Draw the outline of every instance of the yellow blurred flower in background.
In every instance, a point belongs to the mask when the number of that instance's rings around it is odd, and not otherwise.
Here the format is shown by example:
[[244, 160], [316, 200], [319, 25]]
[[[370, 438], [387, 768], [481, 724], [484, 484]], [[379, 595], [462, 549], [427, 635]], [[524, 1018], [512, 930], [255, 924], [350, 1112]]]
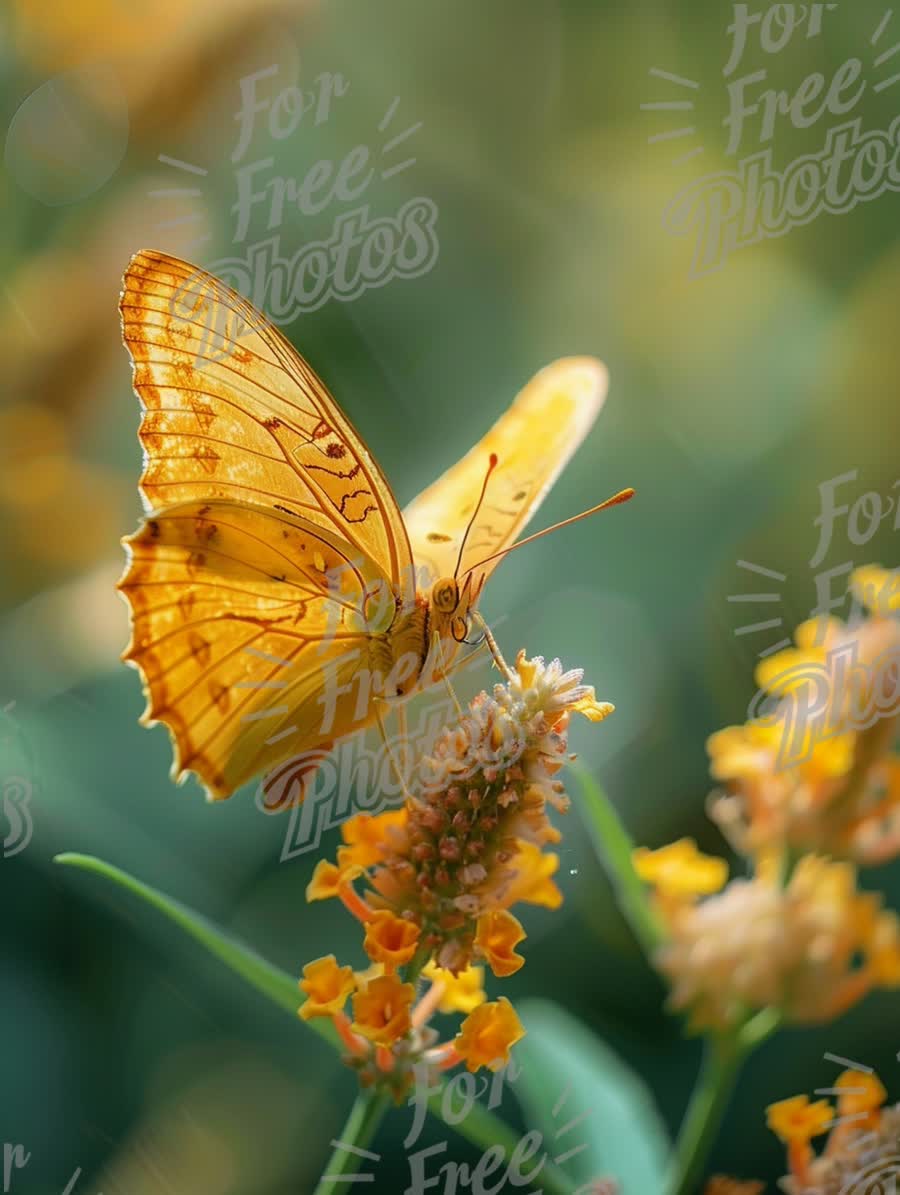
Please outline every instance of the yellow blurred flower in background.
[[658, 849], [638, 848], [634, 853], [633, 860], [636, 872], [644, 882], [652, 885], [662, 897], [688, 897], [712, 894], [722, 889], [728, 878], [728, 865], [723, 859], [705, 855], [699, 851], [693, 839], [682, 839]]
[[776, 865], [768, 865], [754, 877], [733, 879], [720, 894], [662, 906], [667, 938], [656, 955], [657, 965], [671, 983], [670, 1006], [689, 1014], [693, 1029], [724, 1031], [740, 1025], [750, 1014], [769, 1008], [779, 1010], [788, 1022], [806, 1024], [826, 1021], [836, 1017], [876, 987], [900, 987], [900, 925], [895, 913], [883, 910], [881, 895], [857, 892], [854, 866], [808, 855], [799, 860], [786, 886]]
[[795, 853], [810, 851], [846, 858], [867, 865], [881, 864], [900, 854], [900, 759], [896, 750], [900, 727], [900, 621], [896, 620], [898, 573], [868, 565], [852, 574], [851, 585], [857, 600], [869, 607], [869, 616], [847, 626], [835, 619], [809, 621], [796, 630], [796, 646], [767, 658], [757, 669], [758, 683], [774, 697], [774, 707], [759, 719], [717, 732], [707, 741], [712, 776], [726, 787], [712, 798], [709, 812], [738, 851], [751, 856], [785, 849]]

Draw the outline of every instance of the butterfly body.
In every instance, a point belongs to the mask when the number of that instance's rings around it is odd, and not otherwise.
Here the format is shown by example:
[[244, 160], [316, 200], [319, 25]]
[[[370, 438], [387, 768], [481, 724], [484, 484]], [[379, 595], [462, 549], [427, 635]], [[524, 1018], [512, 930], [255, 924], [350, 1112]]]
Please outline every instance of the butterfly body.
[[477, 447], [401, 512], [382, 471], [321, 381], [288, 341], [246, 300], [204, 271], [158, 252], [137, 253], [126, 271], [120, 306], [123, 330], [143, 411], [139, 435], [146, 454], [140, 487], [148, 512], [139, 530], [124, 541], [130, 557], [120, 588], [130, 607], [133, 637], [123, 657], [140, 670], [147, 696], [145, 723], [164, 722], [173, 740], [175, 777], [196, 773], [213, 799], [222, 799], [264, 771], [274, 778], [272, 806], [299, 800], [333, 743], [375, 722], [383, 706], [405, 701], [446, 675], [466, 640], [485, 580], [591, 426], [606, 394], [606, 369], [592, 358], [565, 358], [537, 374]]

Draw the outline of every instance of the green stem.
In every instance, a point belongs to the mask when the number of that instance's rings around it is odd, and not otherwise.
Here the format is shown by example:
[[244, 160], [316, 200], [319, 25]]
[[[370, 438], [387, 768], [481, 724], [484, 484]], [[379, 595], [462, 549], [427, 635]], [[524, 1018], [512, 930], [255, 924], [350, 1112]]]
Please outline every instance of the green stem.
[[370, 1090], [360, 1092], [353, 1105], [351, 1111], [313, 1195], [335, 1195], [336, 1191], [346, 1192], [351, 1183], [346, 1176], [358, 1173], [366, 1164], [366, 1159], [353, 1150], [365, 1150], [374, 1137], [388, 1104], [388, 1097]]
[[720, 1125], [742, 1061], [743, 1054], [734, 1035], [708, 1039], [702, 1069], [679, 1134], [673, 1165], [673, 1174], [668, 1188], [671, 1195], [693, 1195], [699, 1188], [707, 1158]]
[[670, 1195], [692, 1195], [698, 1189], [709, 1154], [719, 1128], [740, 1070], [747, 1057], [778, 1029], [782, 1019], [779, 1009], [767, 1008], [754, 1015], [736, 1031], [708, 1039], [701, 1073], [679, 1133], [673, 1164], [673, 1175], [668, 1189]]
[[428, 961], [431, 953], [427, 946], [420, 946], [418, 950], [406, 968], [404, 975], [404, 981], [412, 984], [417, 987], [421, 972]]
[[792, 878], [797, 865], [802, 857], [803, 853], [787, 844], [784, 845], [781, 857], [779, 873], [779, 881], [782, 889], [787, 889]]

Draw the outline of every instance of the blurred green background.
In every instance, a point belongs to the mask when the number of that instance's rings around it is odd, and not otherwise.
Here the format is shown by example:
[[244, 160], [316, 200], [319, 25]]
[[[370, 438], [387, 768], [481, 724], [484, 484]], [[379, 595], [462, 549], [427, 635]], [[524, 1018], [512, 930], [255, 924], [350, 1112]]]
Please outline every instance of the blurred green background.
[[[292, 972], [323, 952], [361, 963], [354, 927], [338, 908], [303, 904], [314, 855], [278, 863], [287, 821], [263, 817], [248, 794], [208, 807], [196, 785], [172, 786], [165, 729], [139, 729], [140, 681], [117, 658], [127, 639], [126, 612], [113, 587], [124, 558], [117, 542], [138, 520], [138, 411], [115, 305], [129, 254], [153, 246], [208, 265], [272, 234], [260, 204], [245, 243], [235, 244], [235, 151], [241, 78], [276, 64], [282, 87], [339, 71], [350, 84], [327, 120], [275, 142], [260, 119], [246, 160], [273, 157], [272, 173], [301, 179], [312, 164], [421, 126], [383, 162], [415, 164], [371, 185], [363, 200], [377, 217], [420, 195], [437, 205], [439, 257], [433, 269], [300, 316], [286, 327], [371, 446], [403, 504], [474, 443], [536, 368], [563, 354], [596, 354], [610, 365], [611, 395], [594, 431], [548, 497], [535, 526], [566, 517], [631, 484], [634, 502], [514, 554], [490, 583], [483, 608], [508, 656], [522, 647], [577, 667], [618, 710], [606, 724], [573, 729], [573, 745], [614, 798], [635, 838], [652, 845], [692, 833], [707, 850], [725, 849], [704, 815], [707, 734], [746, 715], [757, 654], [808, 614], [816, 602], [815, 574], [850, 563], [898, 563], [892, 514], [865, 544], [839, 519], [826, 559], [813, 568], [821, 483], [853, 470], [838, 499], [897, 495], [900, 250], [895, 193], [733, 253], [717, 271], [691, 279], [692, 243], [663, 229], [665, 204], [700, 175], [733, 168], [723, 127], [730, 7], [701, 0], [617, 4], [589, 0], [464, 0], [429, 6], [406, 0], [198, 0], [194, 3], [15, 0], [4, 9], [0, 75], [5, 127], [0, 354], [0, 706], [6, 706], [6, 771], [32, 784], [33, 839], [0, 865], [5, 940], [0, 979], [6, 1033], [0, 1087], [0, 1138], [32, 1150], [12, 1191], [58, 1192], [81, 1166], [80, 1191], [279, 1195], [312, 1190], [351, 1099], [353, 1081], [331, 1052], [133, 902], [50, 861], [62, 849], [97, 854], [206, 912]], [[563, 911], [528, 916], [527, 965], [502, 991], [557, 1000], [614, 1043], [649, 1081], [674, 1131], [699, 1061], [617, 913], [579, 821], [576, 798], [562, 846]], [[770, 1179], [783, 1172], [782, 1150], [764, 1129], [764, 1105], [834, 1078], [825, 1050], [877, 1066], [897, 1099], [898, 996], [876, 996], [836, 1025], [783, 1035], [756, 1055], [741, 1081], [713, 1161], [718, 1170]], [[886, 10], [865, 0], [827, 12], [821, 37], [798, 32], [779, 56], [750, 45], [740, 71], [767, 69], [772, 85], [789, 89], [859, 53], [869, 85], [859, 110], [866, 128], [887, 128], [896, 115], [900, 88], [872, 89], [892, 68], [875, 66], [872, 38]], [[408, 1177], [399, 1144], [409, 1124], [401, 1110], [381, 1130], [378, 1191], [401, 1191]], [[345, 204], [335, 201], [316, 217], [288, 211], [279, 231], [284, 256], [328, 234]], [[820, 150], [836, 116], [802, 130], [776, 125], [775, 162]], [[898, 867], [863, 877], [900, 905]], [[729, 595], [776, 590], [776, 603], [728, 603]], [[783, 628], [737, 635], [738, 627], [780, 617]], [[783, 583], [746, 572], [739, 560], [784, 574]], [[700, 84], [690, 89], [650, 74], [652, 67]], [[693, 111], [640, 108], [689, 98]], [[689, 122], [692, 137], [651, 140]], [[399, 96], [389, 131], [377, 126]], [[456, 1138], [450, 1157], [473, 1157]], [[194, 196], [150, 195], [189, 186]]]

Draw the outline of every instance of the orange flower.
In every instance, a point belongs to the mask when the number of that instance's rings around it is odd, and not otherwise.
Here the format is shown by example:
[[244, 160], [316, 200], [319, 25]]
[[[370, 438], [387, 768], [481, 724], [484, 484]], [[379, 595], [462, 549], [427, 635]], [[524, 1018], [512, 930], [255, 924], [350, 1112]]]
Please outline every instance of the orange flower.
[[788, 1161], [792, 1176], [803, 1187], [807, 1186], [810, 1175], [810, 1167], [814, 1157], [810, 1142], [813, 1138], [827, 1132], [833, 1123], [833, 1109], [824, 1099], [811, 1104], [807, 1096], [799, 1095], [770, 1105], [767, 1109], [767, 1125], [788, 1148]]
[[398, 966], [408, 963], [415, 953], [418, 944], [420, 929], [414, 922], [397, 916], [389, 910], [380, 910], [375, 912], [367, 923], [364, 942], [364, 948], [371, 961], [382, 963], [387, 971], [392, 971]]
[[496, 910], [479, 917], [475, 941], [476, 951], [485, 958], [495, 976], [506, 977], [518, 971], [524, 963], [524, 958], [515, 952], [515, 946], [527, 936], [518, 920], [506, 910]]
[[307, 998], [298, 1011], [301, 1018], [307, 1021], [314, 1017], [331, 1016], [342, 1010], [350, 993], [355, 989], [356, 983], [352, 969], [348, 966], [339, 967], [333, 954], [308, 963], [303, 970], [303, 978], [299, 984], [300, 989], [307, 994]]
[[311, 880], [306, 889], [306, 898], [308, 902], [338, 897], [355, 917], [364, 923], [368, 922], [373, 916], [373, 909], [358, 895], [353, 886], [353, 881], [363, 870], [355, 863], [345, 867], [339, 867], [327, 860], [320, 860], [317, 864]]
[[317, 863], [312, 877], [306, 889], [306, 900], [309, 902], [337, 897], [340, 893], [342, 874], [340, 869], [335, 864], [323, 859]]
[[[839, 1090], [838, 1101], [838, 1110], [840, 1117], [853, 1117], [853, 1130], [858, 1131], [877, 1127], [879, 1120], [878, 1111], [887, 1099], [887, 1092], [876, 1074], [847, 1070], [840, 1077], [834, 1086]], [[849, 1128], [849, 1124], [843, 1127]]]
[[402, 983], [394, 974], [376, 977], [353, 996], [354, 1029], [377, 1045], [390, 1046], [408, 1033], [411, 1025], [410, 1007], [415, 997], [415, 990], [412, 984]]
[[474, 1071], [483, 1065], [494, 1071], [508, 1063], [510, 1047], [524, 1036], [525, 1030], [508, 999], [501, 997], [498, 1001], [482, 1004], [464, 1020], [454, 1044], [456, 1052], [466, 1064], [469, 1071]]
[[807, 1142], [827, 1131], [834, 1117], [833, 1109], [827, 1101], [821, 1100], [811, 1103], [806, 1095], [799, 1095], [771, 1104], [767, 1109], [767, 1125], [786, 1145], [795, 1142]]

